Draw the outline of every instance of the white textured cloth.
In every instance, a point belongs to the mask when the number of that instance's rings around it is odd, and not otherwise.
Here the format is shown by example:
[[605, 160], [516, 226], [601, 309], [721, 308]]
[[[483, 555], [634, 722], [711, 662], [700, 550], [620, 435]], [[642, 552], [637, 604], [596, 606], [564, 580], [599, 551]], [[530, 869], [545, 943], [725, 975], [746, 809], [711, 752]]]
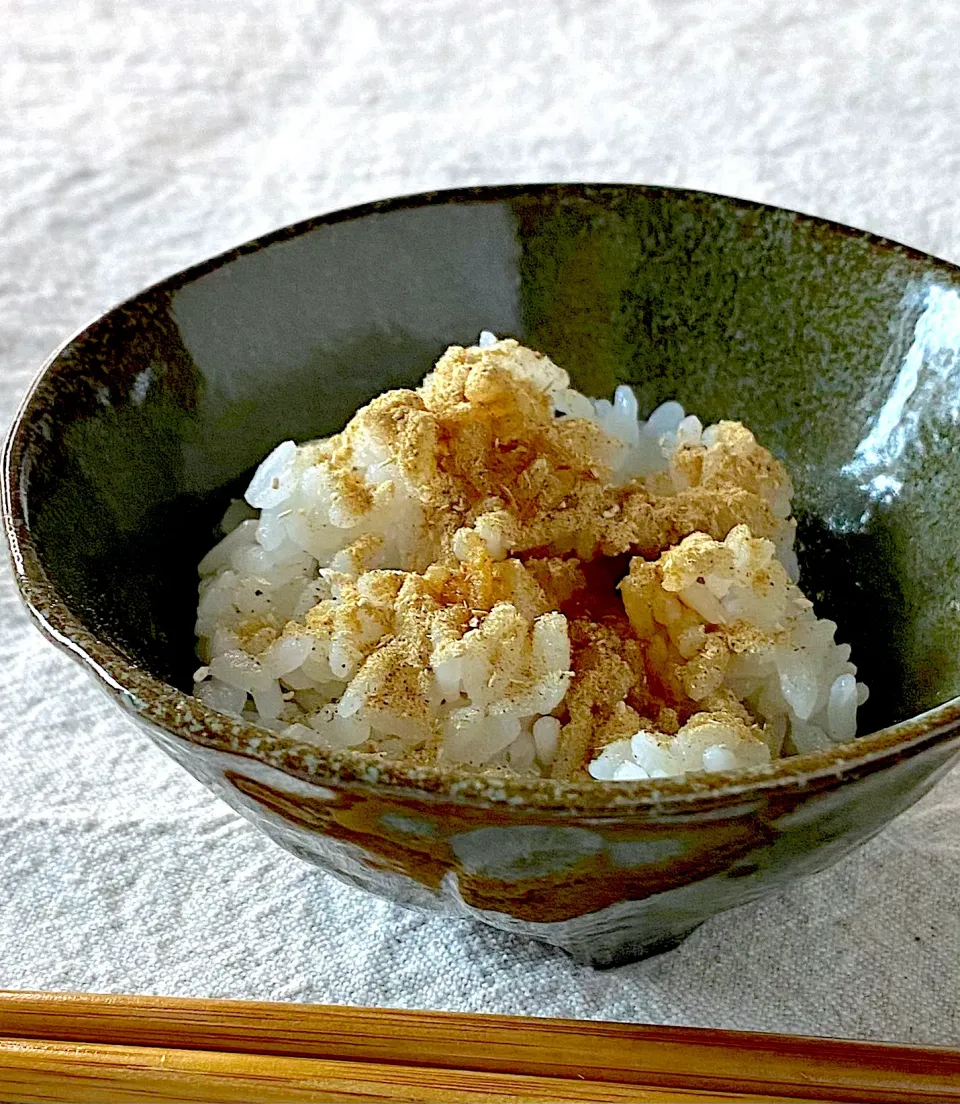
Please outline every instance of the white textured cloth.
[[[676, 184], [738, 194], [848, 221], [960, 260], [960, 6], [943, 2], [916, 10], [895, 0], [848, 4], [751, 0], [409, 0], [249, 3], [239, 0], [11, 0], [3, 5], [0, 62], [0, 422], [4, 426], [43, 355], [81, 323], [154, 279], [266, 230], [336, 206], [435, 187], [490, 182], [585, 179]], [[73, 989], [332, 1002], [605, 1018], [960, 1044], [960, 772], [854, 857], [763, 902], [714, 919], [672, 955], [607, 973], [571, 964], [560, 952], [462, 922], [422, 918], [344, 887], [281, 851], [155, 749], [86, 678], [30, 627], [5, 572], [0, 600], [0, 987]]]

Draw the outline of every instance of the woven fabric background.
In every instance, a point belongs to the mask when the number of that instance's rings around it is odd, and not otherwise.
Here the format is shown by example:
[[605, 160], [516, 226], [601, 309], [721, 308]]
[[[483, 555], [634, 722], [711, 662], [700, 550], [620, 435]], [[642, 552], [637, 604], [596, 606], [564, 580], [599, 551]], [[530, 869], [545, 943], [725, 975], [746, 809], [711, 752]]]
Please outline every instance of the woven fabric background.
[[[960, 261], [960, 7], [947, 3], [917, 8], [891, 0], [844, 4], [750, 0], [358, 0], [270, 3], [245, 0], [0, 0], [0, 423], [6, 423], [43, 356], [79, 325], [150, 281], [273, 227], [332, 208], [383, 196], [452, 185], [533, 180], [619, 180], [685, 185], [759, 199], [846, 221]], [[960, 774], [956, 773], [857, 855], [777, 896], [710, 921], [674, 954], [604, 974], [573, 964], [558, 952], [468, 924], [416, 916], [345, 887], [282, 852], [169, 761], [29, 626], [7, 572], [0, 580], [0, 987], [186, 994], [591, 1017], [960, 1044]]]

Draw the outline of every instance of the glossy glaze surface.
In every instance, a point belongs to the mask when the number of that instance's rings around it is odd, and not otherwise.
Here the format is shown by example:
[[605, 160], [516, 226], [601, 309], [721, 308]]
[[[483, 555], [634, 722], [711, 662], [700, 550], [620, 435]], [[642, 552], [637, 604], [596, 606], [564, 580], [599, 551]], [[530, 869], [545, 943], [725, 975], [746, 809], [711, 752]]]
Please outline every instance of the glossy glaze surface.
[[[391, 201], [293, 227], [177, 276], [111, 312], [65, 346], [40, 378], [8, 443], [5, 510], [21, 591], [47, 631], [80, 656], [168, 751], [293, 850], [351, 880], [408, 903], [468, 914], [557, 943], [588, 959], [607, 963], [662, 947], [711, 914], [838, 857], [919, 796], [954, 757], [959, 679], [960, 452], [953, 447], [960, 405], [960, 273], [943, 262], [818, 220], [725, 198], [653, 188], [563, 186], [483, 190]], [[673, 396], [706, 419], [741, 418], [786, 461], [795, 480], [804, 587], [850, 642], [873, 696], [861, 716], [872, 736], [828, 754], [798, 758], [754, 775], [626, 785], [510, 784], [433, 771], [402, 772], [350, 753], [325, 756], [206, 710], [185, 694], [193, 661], [196, 566], [230, 495], [276, 441], [331, 433], [372, 394], [419, 379], [447, 343], [470, 343], [484, 327], [547, 351], [590, 394], [608, 394], [618, 381], [635, 384], [645, 408]]]

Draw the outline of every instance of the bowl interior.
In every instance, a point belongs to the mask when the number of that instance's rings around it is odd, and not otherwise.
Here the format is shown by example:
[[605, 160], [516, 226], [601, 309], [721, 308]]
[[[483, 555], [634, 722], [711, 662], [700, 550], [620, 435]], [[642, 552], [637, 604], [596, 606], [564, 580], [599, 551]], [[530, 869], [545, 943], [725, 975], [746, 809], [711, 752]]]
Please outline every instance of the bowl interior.
[[703, 194], [632, 186], [550, 186], [449, 193], [373, 205], [293, 227], [173, 278], [107, 314], [64, 348], [35, 388], [18, 431], [14, 480], [43, 570], [69, 608], [92, 630], [156, 676], [189, 690], [198, 564], [232, 495], [240, 493], [251, 469], [279, 440], [325, 435], [340, 428], [356, 407], [384, 389], [416, 383], [448, 343], [473, 343], [481, 328], [516, 337], [554, 357], [590, 395], [608, 395], [619, 381], [634, 384], [644, 411], [673, 396], [703, 419], [740, 418], [787, 464], [795, 482], [803, 586], [822, 615], [835, 619], [873, 693], [861, 716], [864, 733], [904, 719], [960, 693], [960, 451], [954, 445], [960, 411], [960, 272], [951, 266], [857, 232], [781, 210]]

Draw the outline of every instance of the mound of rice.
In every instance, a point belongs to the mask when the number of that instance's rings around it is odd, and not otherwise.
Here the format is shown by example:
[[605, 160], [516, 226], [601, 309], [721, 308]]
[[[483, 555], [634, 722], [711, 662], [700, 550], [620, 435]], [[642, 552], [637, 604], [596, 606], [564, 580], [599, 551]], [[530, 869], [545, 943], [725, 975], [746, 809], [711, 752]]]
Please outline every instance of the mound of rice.
[[259, 466], [241, 503], [233, 503], [223, 522], [226, 535], [201, 561], [196, 695], [210, 706], [327, 749], [351, 748], [383, 757], [524, 774], [617, 781], [761, 766], [779, 755], [812, 750], [854, 738], [857, 708], [867, 695], [833, 622], [818, 619], [798, 587], [788, 474], [741, 423], [707, 426], [669, 401], [641, 421], [632, 389], [618, 386], [613, 401], [593, 401], [570, 388], [567, 374], [539, 353], [484, 332], [477, 347], [450, 347], [418, 389], [387, 391], [357, 413], [341, 434], [302, 445], [286, 440]]

